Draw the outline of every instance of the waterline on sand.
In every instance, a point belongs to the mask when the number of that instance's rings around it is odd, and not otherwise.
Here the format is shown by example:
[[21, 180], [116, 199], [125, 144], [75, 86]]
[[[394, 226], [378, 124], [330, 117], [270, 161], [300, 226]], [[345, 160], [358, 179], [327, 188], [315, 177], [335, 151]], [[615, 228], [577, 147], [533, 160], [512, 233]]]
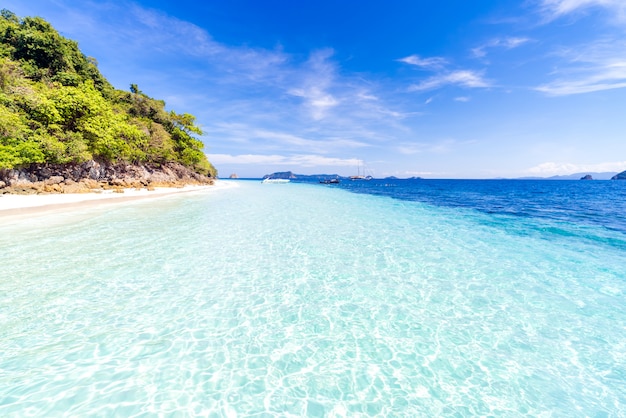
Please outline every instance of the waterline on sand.
[[127, 202], [139, 199], [158, 197], [181, 193], [214, 191], [228, 187], [237, 187], [235, 182], [223, 182], [216, 180], [213, 185], [190, 185], [182, 187], [160, 187], [152, 189], [121, 189], [121, 193], [113, 190], [106, 190], [90, 193], [46, 194], [34, 194], [26, 195], [8, 194], [0, 195], [0, 217], [6, 216], [42, 213], [54, 210], [64, 210], [80, 207], [87, 207], [105, 203], [118, 203]]

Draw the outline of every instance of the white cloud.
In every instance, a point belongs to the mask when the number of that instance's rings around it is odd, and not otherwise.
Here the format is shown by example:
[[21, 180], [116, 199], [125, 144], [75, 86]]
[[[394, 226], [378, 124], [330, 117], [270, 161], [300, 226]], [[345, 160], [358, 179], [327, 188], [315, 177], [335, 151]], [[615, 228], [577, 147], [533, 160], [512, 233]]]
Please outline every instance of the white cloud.
[[433, 177], [435, 178], [442, 177], [442, 173], [438, 173], [430, 171], [401, 170], [397, 170], [393, 171], [386, 171], [381, 173], [381, 178], [393, 176], [403, 179], [415, 177]]
[[366, 91], [361, 91], [357, 93], [357, 98], [364, 101], [377, 101], [380, 99], [379, 98]]
[[605, 8], [613, 12], [616, 17], [621, 20], [626, 16], [626, 2], [623, 0], [540, 0], [540, 6], [550, 19], [555, 19], [565, 15], [577, 12], [594, 7], [598, 7]]
[[587, 93], [622, 88], [626, 88], [626, 81], [616, 82], [611, 81], [601, 82], [598, 81], [598, 77], [591, 77], [586, 79], [571, 81], [559, 81], [541, 86], [537, 87], [536, 90], [551, 96], [562, 96]]
[[492, 86], [489, 82], [483, 78], [481, 73], [469, 70], [460, 70], [433, 76], [418, 84], [411, 85], [408, 91], [423, 91], [435, 89], [449, 85], [454, 85], [467, 88], [486, 88]]
[[454, 100], [458, 102], [469, 102], [470, 100], [470, 98], [466, 96], [459, 96], [461, 97], [456, 97]]
[[[441, 57], [422, 58], [417, 55], [411, 55], [396, 61], [402, 62], [422, 68], [432, 70], [438, 70], [439, 73], [426, 79], [420, 83], [410, 85], [408, 91], [423, 91], [436, 89], [448, 85], [455, 85], [468, 88], [480, 88], [489, 87], [490, 83], [482, 77], [482, 73], [470, 70], [457, 70], [453, 71], [443, 70], [448, 61]], [[429, 98], [425, 104], [431, 103], [432, 98]]]
[[282, 164], [285, 160], [285, 156], [275, 155], [269, 155], [247, 154], [238, 155], [222, 154], [207, 154], [207, 157], [212, 163], [217, 165], [222, 164], [240, 164], [244, 165], [255, 164]]
[[399, 143], [395, 148], [399, 153], [406, 155], [411, 155], [420, 153], [443, 154], [449, 153], [462, 146], [475, 143], [475, 140], [469, 140], [461, 141], [454, 139], [440, 139], [429, 142]]
[[208, 141], [212, 138], [219, 137], [222, 144], [229, 144], [239, 149], [254, 149], [258, 154], [267, 155], [273, 152], [303, 152], [317, 154], [330, 154], [365, 148], [372, 146], [360, 138], [356, 140], [350, 137], [332, 136], [321, 136], [313, 132], [300, 135], [286, 131], [273, 130], [240, 123], [218, 123], [206, 130]]
[[518, 37], [508, 37], [510, 38], [506, 38], [497, 46], [502, 46], [506, 48], [507, 49], [511, 49], [516, 48], [530, 41], [530, 38]]
[[439, 57], [422, 58], [417, 55], [412, 55], [396, 60], [401, 62], [426, 69], [439, 69], [444, 67], [448, 62], [445, 58]]
[[551, 96], [561, 96], [622, 88], [626, 87], [626, 41], [607, 39], [580, 46], [574, 50], [567, 50], [560, 53], [561, 57], [565, 60], [568, 65], [561, 64], [563, 68], [557, 73], [559, 78], [551, 82], [539, 86], [534, 89]]
[[[236, 82], [240, 84], [246, 80], [279, 79], [283, 72], [283, 68], [289, 57], [281, 51], [243, 46], [230, 46], [215, 40], [207, 30], [187, 21], [182, 20], [155, 9], [144, 7], [136, 3], [127, 1], [119, 2], [106, 1], [98, 2], [84, 2], [79, 6], [68, 1], [61, 0], [56, 2], [61, 14], [54, 23], [64, 33], [70, 33], [72, 38], [81, 39], [81, 48], [85, 42], [96, 52], [101, 65], [109, 69], [110, 73], [124, 72], [124, 79], [128, 78], [135, 65], [147, 60], [151, 62], [167, 61], [167, 69], [177, 68], [182, 73], [177, 76], [218, 79], [223, 83]], [[190, 61], [204, 61], [205, 71], [195, 69], [191, 70]], [[152, 73], [165, 77], [164, 71], [158, 71], [155, 64]], [[133, 75], [133, 81], [146, 76]]]
[[343, 138], [315, 139], [308, 139], [293, 134], [271, 131], [263, 129], [254, 129], [249, 132], [249, 136], [256, 139], [263, 139], [266, 144], [270, 141], [269, 143], [282, 148], [289, 148], [313, 151], [321, 153], [328, 153], [338, 149], [366, 147], [367, 143]]
[[[394, 99], [396, 81], [376, 79], [365, 74], [343, 71], [332, 49], [317, 50], [304, 57], [286, 52], [279, 46], [272, 50], [258, 47], [253, 44], [235, 45], [222, 42], [210, 30], [161, 11], [130, 1], [86, 1], [78, 5], [70, 0], [56, 0], [52, 3], [60, 30], [67, 36], [79, 40], [88, 55], [96, 55], [100, 63], [100, 70], [117, 88], [126, 89], [130, 83], [136, 83], [147, 95], [165, 99], [169, 109], [193, 113], [206, 132], [206, 144], [225, 140], [236, 145], [248, 144], [247, 150], [242, 147], [233, 152], [269, 153], [296, 152], [297, 141], [278, 138], [254, 141], [249, 133], [265, 130], [287, 132], [302, 140], [302, 153], [332, 153], [337, 147], [350, 148], [359, 147], [368, 142], [385, 142], [397, 132], [408, 130], [405, 120], [416, 115], [414, 108]], [[219, 124], [236, 122], [246, 125], [249, 129], [237, 133], [224, 131]], [[288, 144], [284, 149], [279, 149], [280, 144]]]
[[592, 164], [581, 164], [557, 162], [546, 162], [530, 168], [526, 172], [532, 175], [548, 176], [555, 175], [563, 175], [588, 172], [620, 172], [626, 169], [626, 161], [619, 162], [608, 162]]
[[291, 95], [303, 98], [311, 110], [311, 115], [314, 120], [319, 120], [325, 117], [329, 109], [338, 105], [339, 101], [331, 94], [318, 87], [312, 86], [306, 89], [295, 88], [288, 91]]
[[305, 65], [302, 78], [299, 82], [301, 86], [293, 87], [287, 91], [290, 95], [302, 98], [309, 111], [312, 119], [318, 121], [325, 118], [328, 114], [329, 110], [340, 104], [340, 100], [334, 96], [331, 92], [336, 76], [336, 69], [334, 64], [330, 60], [334, 52], [331, 48], [313, 52]]
[[237, 155], [223, 154], [207, 154], [208, 159], [215, 165], [273, 165], [278, 166], [311, 167], [354, 167], [362, 163], [360, 160], [353, 158], [348, 159], [329, 157], [317, 155], [308, 155], [302, 154], [289, 156], [281, 155], [270, 155], [248, 154]]
[[111, 9], [108, 13], [114, 13], [120, 16], [119, 20], [104, 20], [101, 24], [109, 34], [106, 41], [125, 45], [123, 50], [130, 49], [140, 54], [147, 52], [162, 54], [180, 54], [198, 56], [213, 56], [227, 52], [225, 47], [212, 39], [209, 33], [203, 29], [189, 22], [181, 20], [154, 9], [148, 9], [132, 3], [130, 4], [110, 5]]
[[401, 144], [396, 147], [396, 150], [401, 154], [408, 155], [412, 155], [424, 152], [425, 148], [425, 145], [421, 144]]
[[531, 38], [521, 37], [508, 37], [506, 38], [500, 38], [494, 39], [478, 47], [472, 49], [472, 52], [475, 57], [480, 58], [487, 56], [487, 49], [494, 48], [503, 48], [507, 50], [513, 49], [525, 44], [529, 42]]
[[472, 54], [477, 58], [482, 58], [486, 56], [487, 54], [485, 50], [486, 48], [485, 46], [481, 46], [472, 49]]

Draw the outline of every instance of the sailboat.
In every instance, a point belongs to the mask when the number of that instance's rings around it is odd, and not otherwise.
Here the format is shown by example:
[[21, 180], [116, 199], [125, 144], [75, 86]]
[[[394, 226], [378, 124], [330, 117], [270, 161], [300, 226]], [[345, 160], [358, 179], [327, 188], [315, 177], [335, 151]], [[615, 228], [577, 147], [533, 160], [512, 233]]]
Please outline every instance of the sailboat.
[[371, 180], [372, 178], [373, 177], [369, 175], [367, 176], [361, 175], [360, 168], [360, 162], [357, 166], [357, 175], [349, 176], [349, 179], [353, 181], [360, 180]]

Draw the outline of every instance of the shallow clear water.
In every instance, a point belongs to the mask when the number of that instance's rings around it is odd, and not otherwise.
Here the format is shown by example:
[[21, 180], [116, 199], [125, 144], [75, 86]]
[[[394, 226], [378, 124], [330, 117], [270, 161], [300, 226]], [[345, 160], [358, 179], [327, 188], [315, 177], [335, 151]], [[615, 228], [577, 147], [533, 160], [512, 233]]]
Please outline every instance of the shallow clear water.
[[147, 416], [151, 415], [268, 416], [626, 416], [626, 259], [624, 231], [596, 222], [584, 222], [565, 216], [523, 216], [454, 205], [440, 205], [378, 193], [304, 184], [268, 185], [240, 180], [237, 187], [204, 194], [174, 196], [37, 217], [17, 222], [0, 221], [1, 270], [0, 279], [0, 416]]

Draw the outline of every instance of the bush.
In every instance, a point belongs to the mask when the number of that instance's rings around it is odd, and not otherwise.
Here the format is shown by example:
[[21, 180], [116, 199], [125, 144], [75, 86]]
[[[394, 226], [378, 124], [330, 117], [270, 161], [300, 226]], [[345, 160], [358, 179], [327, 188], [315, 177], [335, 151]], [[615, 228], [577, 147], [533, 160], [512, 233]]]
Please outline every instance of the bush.
[[142, 92], [133, 84], [130, 92], [115, 90], [99, 72], [95, 59], [84, 56], [80, 51], [76, 42], [64, 38], [46, 21], [37, 17], [20, 19], [9, 11], [0, 11], [0, 168], [9, 168], [36, 163], [78, 163], [93, 159], [109, 162], [153, 162], [161, 164], [170, 161], [179, 162], [203, 174], [215, 176], [216, 172], [202, 151], [204, 144], [192, 135], [202, 135], [193, 115], [165, 111], [165, 102], [151, 98]]

